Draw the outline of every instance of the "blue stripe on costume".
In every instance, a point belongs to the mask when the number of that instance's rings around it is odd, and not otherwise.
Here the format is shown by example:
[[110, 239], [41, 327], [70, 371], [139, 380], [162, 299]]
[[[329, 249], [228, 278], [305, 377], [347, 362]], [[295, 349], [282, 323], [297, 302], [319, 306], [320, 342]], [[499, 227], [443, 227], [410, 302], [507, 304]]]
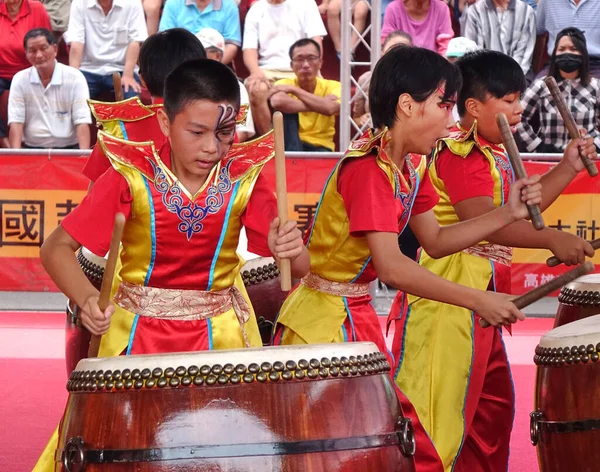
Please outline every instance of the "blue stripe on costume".
[[344, 342], [348, 342], [348, 338], [347, 331], [344, 324], [342, 324], [342, 330], [344, 341]]
[[356, 341], [356, 338], [355, 329], [352, 317], [351, 312], [348, 305], [347, 299], [348, 298], [344, 297], [342, 298], [347, 314], [347, 316], [350, 322], [352, 333], [352, 337], [351, 341]]
[[211, 290], [214, 280], [214, 271], [220, 252], [227, 230], [230, 216], [233, 204], [236, 196], [239, 189], [240, 182], [237, 182], [234, 187], [231, 194], [230, 200], [228, 204], [224, 222], [223, 226], [217, 247], [212, 261], [209, 275], [209, 279], [207, 287], [207, 291]]
[[371, 256], [369, 256], [363, 265], [359, 272], [357, 276], [350, 281], [350, 283], [352, 283], [356, 281], [362, 274], [371, 260]]
[[119, 121], [120, 128], [123, 135], [123, 139], [128, 140], [128, 134], [127, 132], [123, 121]]
[[151, 277], [156, 257], [156, 236], [155, 213], [151, 190], [147, 179], [143, 178], [144, 183], [146, 188], [148, 197], [150, 212], [151, 236], [151, 257], [147, 273], [144, 282], [144, 286], [147, 286]]
[[136, 330], [139, 317], [140, 316], [136, 314], [134, 318], [134, 319], [130, 333], [130, 335], [126, 352], [126, 355], [130, 355], [131, 352]]
[[208, 350], [213, 350], [213, 340], [212, 323], [210, 318], [206, 319], [206, 320], [208, 331]]

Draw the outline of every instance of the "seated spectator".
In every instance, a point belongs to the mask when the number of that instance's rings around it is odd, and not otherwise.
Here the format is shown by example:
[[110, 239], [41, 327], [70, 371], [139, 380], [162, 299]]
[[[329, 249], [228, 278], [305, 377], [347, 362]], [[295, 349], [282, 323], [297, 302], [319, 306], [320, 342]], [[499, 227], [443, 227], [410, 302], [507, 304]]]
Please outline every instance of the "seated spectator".
[[301, 39], [292, 45], [289, 52], [292, 68], [296, 76], [294, 79], [281, 79], [271, 88], [270, 104], [274, 110], [281, 111], [284, 115], [285, 147], [286, 151], [325, 152], [333, 151], [336, 147], [333, 140], [335, 133], [335, 117], [339, 112], [340, 106], [341, 84], [336, 81], [324, 79], [318, 76], [322, 61], [320, 45], [311, 39]]
[[[576, 27], [585, 33], [590, 61], [590, 75], [600, 79], [600, 0], [539, 0], [536, 19], [537, 29], [537, 35], [543, 35], [546, 31], [549, 35], [548, 42], [548, 55], [551, 55], [559, 33], [567, 27]], [[546, 67], [537, 75], [542, 78], [548, 74], [548, 67]]]
[[186, 29], [195, 34], [205, 27], [216, 29], [225, 39], [225, 51], [222, 62], [227, 65], [234, 59], [241, 44], [240, 20], [238, 7], [234, 0], [166, 0], [159, 26], [160, 31], [177, 27]]
[[71, 0], [41, 0], [50, 18], [51, 24], [51, 29], [58, 41], [62, 34], [67, 30], [70, 12]]
[[531, 6], [521, 0], [478, 0], [468, 11], [466, 19], [464, 36], [470, 39], [482, 48], [501, 52], [510, 56], [517, 61], [526, 75], [530, 72], [533, 52], [536, 38], [535, 12]]
[[448, 48], [446, 52], [446, 57], [450, 63], [454, 63], [460, 58], [466, 54], [473, 51], [479, 50], [480, 48], [475, 42], [467, 38], [463, 37], [456, 37], [452, 38], [448, 44]]
[[[360, 76], [357, 82], [359, 87], [353, 99], [353, 109], [352, 114], [354, 120], [361, 129], [372, 126], [368, 96], [370, 82], [372, 71], [367, 71]], [[413, 46], [412, 39], [408, 34], [401, 31], [392, 31], [386, 38], [382, 47], [382, 53], [386, 54], [389, 50], [395, 46], [400, 45]]]
[[[203, 28], [196, 35], [204, 47], [208, 58], [222, 63], [225, 48], [225, 41], [222, 35], [214, 29], [210, 28]], [[255, 132], [252, 116], [252, 112], [249, 105], [249, 96], [245, 86], [242, 82], [238, 80], [240, 91], [240, 103], [242, 107], [246, 106], [248, 111], [246, 117], [245, 124], [236, 124], [236, 142], [243, 142], [247, 141], [254, 136]]]
[[401, 30], [409, 34], [412, 38], [415, 46], [426, 48], [444, 55], [449, 41], [454, 35], [451, 22], [450, 11], [446, 3], [441, 0], [393, 0], [386, 9], [382, 31], [382, 42], [392, 31]]
[[253, 82], [260, 81], [269, 86], [280, 78], [295, 78], [289, 62], [289, 49], [296, 41], [306, 38], [312, 38], [322, 49], [322, 37], [328, 35], [314, 0], [258, 0], [250, 9], [247, 14], [244, 27], [243, 58], [250, 75], [246, 82], [252, 95]]
[[[600, 81], [590, 75], [590, 63], [585, 37], [582, 31], [576, 28], [566, 28], [557, 35], [554, 49], [552, 53], [548, 75], [554, 77], [572, 112], [578, 128], [584, 128], [593, 139], [600, 153], [600, 133], [598, 129], [600, 122]], [[535, 81], [526, 91], [522, 100], [523, 107], [522, 122], [518, 128], [518, 135], [528, 152], [563, 153], [570, 139], [569, 134], [549, 92], [542, 78]], [[537, 134], [529, 123], [535, 115], [539, 115], [540, 127]]]
[[90, 134], [91, 114], [86, 102], [89, 97], [87, 84], [82, 73], [76, 69], [57, 62], [56, 57], [58, 49], [54, 35], [48, 29], [38, 28], [28, 32], [24, 39], [24, 48], [28, 59], [32, 66], [17, 73], [12, 82], [9, 98], [8, 121], [10, 128], [9, 137], [11, 148], [21, 148], [88, 149], [90, 145]]
[[[27, 32], [34, 28], [51, 28], [50, 18], [43, 5], [37, 1], [23, 0], [3, 0], [0, 4], [0, 96], [10, 89], [12, 79], [16, 73], [30, 66], [23, 50], [23, 40]], [[0, 147], [9, 147], [6, 125], [0, 118]]]
[[[341, 57], [341, 18], [342, 0], [322, 0], [319, 10], [322, 14], [325, 9], [327, 17], [328, 30], [339, 60]], [[367, 17], [370, 11], [369, 4], [364, 0], [352, 0], [352, 11], [353, 25], [356, 30], [352, 30], [351, 37], [351, 46], [353, 53], [360, 41], [358, 34], [362, 35], [366, 27]]]
[[68, 29], [65, 35], [66, 42], [70, 44], [69, 65], [81, 70], [87, 81], [91, 98], [96, 99], [104, 92], [114, 93], [112, 74], [117, 71], [122, 77], [123, 94], [125, 99], [138, 95], [141, 91], [139, 76], [135, 72], [141, 44], [148, 36], [141, 2], [125, 0], [73, 0]]

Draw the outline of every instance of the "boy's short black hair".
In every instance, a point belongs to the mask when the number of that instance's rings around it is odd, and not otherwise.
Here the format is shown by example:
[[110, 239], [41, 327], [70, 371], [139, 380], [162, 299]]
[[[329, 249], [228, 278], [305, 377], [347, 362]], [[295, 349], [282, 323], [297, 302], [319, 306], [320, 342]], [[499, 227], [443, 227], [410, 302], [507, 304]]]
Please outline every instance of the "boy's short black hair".
[[225, 102], [232, 105], [237, 112], [240, 107], [240, 89], [238, 80], [232, 70], [220, 62], [208, 59], [201, 59], [188, 61], [176, 67], [166, 78], [164, 92], [164, 108], [171, 122], [188, 104], [198, 100], [207, 100], [213, 102]]
[[450, 100], [461, 87], [461, 78], [458, 69], [439, 54], [423, 48], [413, 47], [398, 47], [392, 49], [380, 58], [374, 70], [369, 87], [369, 98], [372, 121], [375, 128], [392, 127], [397, 118], [396, 111], [398, 100], [401, 94], [408, 93], [416, 102], [423, 102], [434, 93], [441, 84], [445, 86], [444, 100]]
[[42, 36], [46, 38], [49, 45], [53, 45], [58, 44], [54, 36], [48, 29], [44, 28], [36, 28], [28, 31], [25, 36], [23, 42], [24, 50], [27, 51], [27, 44], [28, 40]]
[[460, 117], [466, 114], [466, 101], [470, 98], [474, 98], [483, 102], [490, 96], [498, 99], [513, 93], [524, 93], [527, 85], [525, 76], [519, 64], [511, 57], [500, 52], [488, 50], [479, 50], [466, 54], [455, 63], [462, 73], [463, 85], [458, 97], [457, 106]]
[[193, 33], [181, 28], [173, 28], [149, 36], [142, 44], [139, 57], [139, 72], [148, 90], [153, 97], [162, 97], [166, 76], [179, 65], [190, 60], [206, 58], [206, 52], [199, 39]]
[[289, 49], [289, 53], [290, 59], [293, 59], [293, 53], [295, 49], [299, 47], [303, 47], [311, 44], [316, 47], [316, 48], [320, 57], [322, 52], [320, 45], [314, 40], [310, 38], [303, 38], [293, 43]]

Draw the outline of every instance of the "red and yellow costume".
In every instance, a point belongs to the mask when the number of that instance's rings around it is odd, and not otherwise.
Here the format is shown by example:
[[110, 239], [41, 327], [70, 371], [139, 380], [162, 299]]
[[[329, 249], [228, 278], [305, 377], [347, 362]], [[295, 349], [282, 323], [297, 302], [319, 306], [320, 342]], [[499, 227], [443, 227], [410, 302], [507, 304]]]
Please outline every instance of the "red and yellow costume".
[[[267, 243], [269, 224], [276, 215], [276, 203], [274, 193], [260, 172], [273, 153], [272, 134], [255, 141], [233, 146], [227, 156], [212, 169], [203, 187], [194, 195], [190, 195], [170, 169], [170, 146], [167, 141], [158, 153], [152, 142], [133, 143], [117, 139], [101, 132], [99, 143], [112, 165], [99, 179], [82, 203], [60, 224], [73, 238], [96, 254], [105, 254], [109, 247], [114, 219], [117, 212], [123, 212], [127, 218], [122, 241], [120, 277], [122, 281], [114, 300], [117, 308], [108, 331], [102, 338], [99, 357], [118, 355], [242, 348], [247, 346], [260, 347], [262, 343], [254, 315], [238, 273], [243, 263], [236, 252], [241, 226], [245, 226], [250, 251], [263, 256], [271, 256]], [[35, 470], [53, 470], [52, 457], [55, 444], [52, 439]]]
[[[507, 471], [510, 434], [513, 420], [514, 396], [510, 369], [500, 329], [480, 328], [478, 315], [467, 309], [399, 293], [389, 316], [397, 321], [393, 349], [397, 362], [396, 383], [414, 405], [420, 420], [433, 442], [443, 462], [446, 471], [479, 472]], [[492, 198], [495, 206], [503, 205], [508, 197], [509, 187], [514, 179], [512, 168], [503, 148], [487, 142], [477, 135], [476, 123], [470, 130], [454, 129], [449, 138], [442, 140], [429, 167], [432, 182], [440, 197], [434, 211], [441, 227], [459, 222], [454, 205], [466, 199], [484, 196]], [[462, 285], [482, 290], [510, 291], [510, 268], [512, 248], [483, 242], [475, 246], [441, 259], [433, 259], [422, 248], [418, 262], [435, 274]]]
[[[411, 213], [418, 214], [430, 210], [437, 203], [438, 198], [428, 178], [425, 156], [407, 156], [403, 169], [399, 169], [387, 154], [385, 149], [389, 141], [387, 130], [377, 134], [369, 130], [358, 140], [353, 142], [330, 176], [325, 186], [311, 227], [307, 236], [307, 247], [310, 253], [311, 271], [294, 290], [285, 302], [278, 317], [275, 329], [274, 344], [305, 344], [356, 341], [370, 341], [375, 343], [382, 352], [388, 352], [376, 312], [372, 306], [368, 286], [377, 277], [364, 233], [374, 231], [400, 233], [408, 223]], [[420, 470], [440, 470], [439, 461], [432, 447], [428, 450], [429, 441], [419, 425], [413, 410], [402, 394], [398, 392], [405, 412], [413, 421], [418, 436], [417, 461]]]

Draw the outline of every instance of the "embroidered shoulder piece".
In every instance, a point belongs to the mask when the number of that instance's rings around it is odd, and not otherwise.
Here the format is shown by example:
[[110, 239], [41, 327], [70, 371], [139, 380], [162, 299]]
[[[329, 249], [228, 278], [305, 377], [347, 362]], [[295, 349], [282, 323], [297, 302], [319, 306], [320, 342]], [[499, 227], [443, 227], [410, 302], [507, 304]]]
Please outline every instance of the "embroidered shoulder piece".
[[253, 170], [264, 166], [274, 155], [274, 135], [272, 131], [254, 140], [242, 143], [232, 145], [229, 152], [221, 164], [230, 168], [230, 177], [233, 182], [237, 182], [243, 178]]
[[102, 102], [94, 100], [88, 100], [88, 105], [95, 118], [100, 124], [109, 121], [115, 121], [131, 122], [138, 121], [156, 114], [155, 109], [163, 105], [158, 104], [150, 107], [143, 104], [137, 96], [129, 99], [117, 102]]
[[98, 131], [98, 143], [115, 168], [121, 165], [137, 170], [150, 180], [154, 180], [154, 166], [151, 164], [159, 159], [153, 141], [141, 142], [133, 142], [114, 137], [104, 131]]

